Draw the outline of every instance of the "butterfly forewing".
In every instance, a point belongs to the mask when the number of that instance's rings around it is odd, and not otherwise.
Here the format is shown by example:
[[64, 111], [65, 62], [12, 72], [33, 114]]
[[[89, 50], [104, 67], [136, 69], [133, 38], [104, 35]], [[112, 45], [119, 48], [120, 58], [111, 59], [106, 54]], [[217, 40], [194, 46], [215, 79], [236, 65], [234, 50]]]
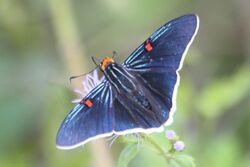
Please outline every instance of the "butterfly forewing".
[[102, 83], [89, 93], [85, 98], [91, 100], [92, 106], [89, 106], [85, 104], [77, 104], [74, 109], [70, 112], [63, 122], [58, 132], [57, 137], [56, 143], [58, 148], [65, 149], [69, 149], [74, 148], [98, 137], [102, 136], [102, 137], [111, 135], [113, 124], [112, 114], [113, 112], [111, 105], [112, 92], [108, 83], [104, 81], [103, 83]]
[[[127, 69], [134, 72], [146, 80], [146, 85], [151, 92], [153, 97], [158, 98], [167, 106], [169, 114], [169, 118], [165, 120], [165, 124], [172, 124], [172, 115], [175, 110], [176, 106], [176, 98], [177, 90], [179, 82], [179, 76], [178, 72], [182, 66], [183, 61], [187, 51], [194, 38], [196, 34], [198, 29], [199, 21], [197, 15], [186, 15], [175, 19], [164, 25], [151, 35], [145, 43], [144, 43], [125, 60], [124, 65]], [[152, 50], [148, 51], [145, 46], [148, 44], [148, 40], [152, 46]]]
[[192, 40], [196, 33], [198, 28], [198, 23], [199, 21], [197, 16], [191, 14], [189, 15], [185, 15], [175, 19], [164, 25], [153, 33], [148, 39], [153, 47], [153, 48], [149, 53], [145, 48], [145, 43], [141, 44], [124, 62], [124, 66], [128, 68], [141, 70], [146, 69], [152, 70], [155, 68], [160, 70], [162, 67], [162, 70], [169, 70], [176, 71], [180, 67], [181, 61], [184, 55], [184, 53], [192, 42]]

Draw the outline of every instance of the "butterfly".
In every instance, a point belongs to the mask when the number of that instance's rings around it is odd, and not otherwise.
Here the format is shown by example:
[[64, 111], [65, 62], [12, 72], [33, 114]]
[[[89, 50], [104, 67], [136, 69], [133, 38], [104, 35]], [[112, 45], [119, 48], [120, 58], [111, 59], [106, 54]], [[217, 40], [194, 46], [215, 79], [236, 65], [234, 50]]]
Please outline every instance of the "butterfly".
[[100, 138], [107, 137], [113, 135], [123, 135], [137, 133], [143, 133], [162, 132], [165, 125], [170, 125], [173, 121], [173, 115], [176, 109], [176, 97], [180, 78], [178, 72], [181, 68], [186, 54], [198, 30], [199, 24], [199, 17], [193, 14], [189, 14], [177, 18], [165, 24], [157, 30], [143, 43], [121, 64], [116, 63], [114, 59], [106, 56], [98, 65], [105, 78], [95, 87], [74, 107], [66, 117], [60, 127], [57, 134], [56, 143], [57, 147], [61, 149], [72, 149], [85, 144], [90, 141]]

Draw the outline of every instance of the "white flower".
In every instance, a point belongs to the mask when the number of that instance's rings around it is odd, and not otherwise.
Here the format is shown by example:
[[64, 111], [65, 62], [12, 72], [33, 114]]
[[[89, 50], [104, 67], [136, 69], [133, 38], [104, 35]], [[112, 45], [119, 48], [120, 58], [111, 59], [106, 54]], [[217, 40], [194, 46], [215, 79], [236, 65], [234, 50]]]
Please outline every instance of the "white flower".
[[77, 89], [73, 91], [80, 95], [80, 98], [78, 98], [72, 101], [72, 103], [79, 103], [81, 100], [83, 98], [92, 90], [99, 84], [101, 83], [101, 82], [104, 78], [104, 77], [103, 75], [100, 79], [98, 76], [98, 69], [97, 69], [92, 72], [86, 75], [85, 74], [85, 78], [82, 82], [83, 88], [83, 90], [79, 90]]

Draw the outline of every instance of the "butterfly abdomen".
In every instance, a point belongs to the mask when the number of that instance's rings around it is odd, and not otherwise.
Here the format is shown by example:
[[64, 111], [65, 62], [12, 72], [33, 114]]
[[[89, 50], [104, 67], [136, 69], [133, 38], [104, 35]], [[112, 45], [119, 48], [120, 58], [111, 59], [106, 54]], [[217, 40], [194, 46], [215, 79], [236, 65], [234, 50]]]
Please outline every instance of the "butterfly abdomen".
[[152, 107], [148, 99], [149, 98], [147, 98], [143, 95], [138, 94], [138, 95], [133, 96], [133, 98], [134, 102], [146, 109], [148, 110], [152, 110]]

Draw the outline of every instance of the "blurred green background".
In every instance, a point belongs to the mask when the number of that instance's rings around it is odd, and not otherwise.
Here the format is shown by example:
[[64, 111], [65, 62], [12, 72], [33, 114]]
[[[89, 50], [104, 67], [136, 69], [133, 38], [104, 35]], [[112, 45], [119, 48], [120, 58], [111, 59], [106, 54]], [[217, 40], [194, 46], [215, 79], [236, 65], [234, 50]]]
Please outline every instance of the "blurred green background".
[[[89, 56], [95, 56], [101, 58], [112, 55], [113, 50], [117, 51], [121, 62], [143, 41], [157, 28], [169, 20], [187, 13], [197, 13], [200, 18], [200, 28], [196, 38], [188, 53], [181, 73], [182, 77], [177, 99], [178, 103], [174, 124], [168, 128], [175, 129], [185, 142], [186, 146], [186, 153], [193, 156], [197, 166], [202, 167], [236, 167], [249, 167], [250, 161], [250, 12], [250, 1], [244, 0], [213, 0], [209, 1], [191, 0], [94, 0], [90, 1], [84, 0], [0, 0], [0, 75], [1, 79], [0, 88], [0, 167], [18, 166], [23, 167], [37, 166], [41, 167], [96, 166], [102, 162], [104, 167], [106, 162], [104, 153], [91, 144], [70, 151], [58, 150], [55, 146], [55, 136], [62, 120], [73, 106], [71, 102], [76, 96], [72, 90], [80, 81], [73, 81], [77, 84], [70, 85], [68, 77], [90, 71], [94, 66]], [[137, 157], [130, 163], [130, 167], [145, 161], [144, 167], [158, 164], [158, 167], [163, 166], [156, 155], [145, 158]], [[115, 143], [111, 150], [112, 157], [115, 164], [123, 144]], [[110, 150], [104, 148], [104, 152]]]

